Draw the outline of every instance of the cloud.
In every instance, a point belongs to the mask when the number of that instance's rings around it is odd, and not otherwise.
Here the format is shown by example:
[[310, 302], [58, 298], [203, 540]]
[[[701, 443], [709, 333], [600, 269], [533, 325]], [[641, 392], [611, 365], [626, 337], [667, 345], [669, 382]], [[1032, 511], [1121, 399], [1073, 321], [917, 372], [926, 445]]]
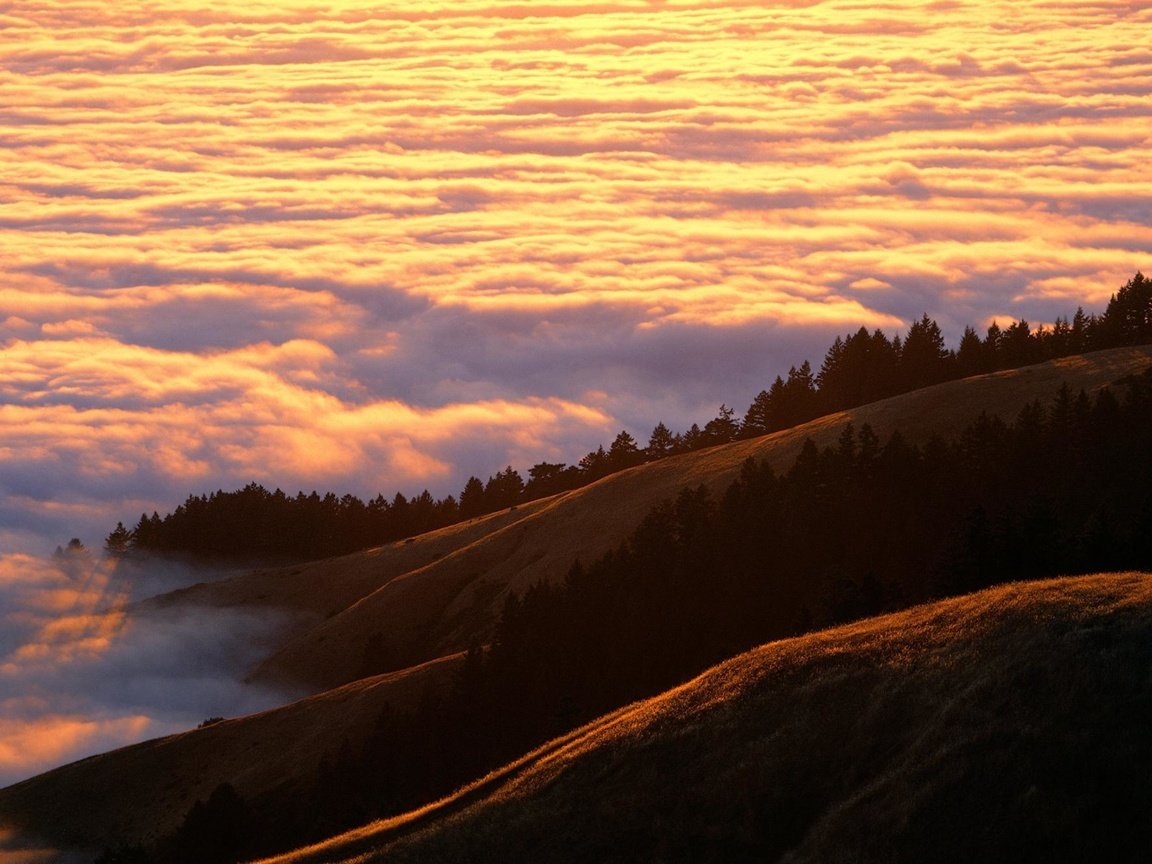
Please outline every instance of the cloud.
[[18, 554], [0, 554], [0, 785], [5, 785], [58, 764], [139, 740], [190, 728], [209, 716], [247, 714], [283, 702], [290, 694], [245, 685], [241, 679], [270, 637], [285, 622], [273, 616], [177, 607], [145, 611], [135, 604], [153, 594], [216, 575], [160, 563], [127, 564], [76, 551], [52, 558]]
[[[794, 362], [818, 354], [831, 335], [863, 324], [895, 330], [927, 310], [950, 332], [1005, 310], [1051, 320], [1078, 284], [1085, 301], [1107, 297], [1152, 246], [1147, 127], [1150, 81], [1137, 7], [1025, 3], [1028, 26], [972, 14], [968, 6], [906, 2], [872, 11], [839, 3], [626, 3], [555, 5], [341, 3], [319, 15], [309, 3], [223, 4], [193, 11], [169, 4], [124, 4], [113, 16], [96, 3], [40, 0], [6, 20], [0, 51], [6, 93], [0, 290], [5, 398], [11, 409], [3, 450], [18, 492], [34, 500], [35, 475], [46, 477], [42, 500], [97, 501], [100, 492], [161, 503], [185, 483], [228, 484], [257, 469], [273, 483], [338, 484], [359, 458], [378, 466], [371, 482], [444, 485], [499, 466], [466, 461], [519, 457], [531, 441], [554, 453], [595, 446], [602, 429], [664, 413], [684, 420], [705, 401], [739, 400]], [[756, 327], [773, 346], [751, 365], [720, 347], [752, 344]], [[705, 394], [712, 371], [751, 368], [728, 393]], [[585, 395], [638, 387], [616, 400]], [[678, 360], [690, 350], [705, 352], [697, 365]]]

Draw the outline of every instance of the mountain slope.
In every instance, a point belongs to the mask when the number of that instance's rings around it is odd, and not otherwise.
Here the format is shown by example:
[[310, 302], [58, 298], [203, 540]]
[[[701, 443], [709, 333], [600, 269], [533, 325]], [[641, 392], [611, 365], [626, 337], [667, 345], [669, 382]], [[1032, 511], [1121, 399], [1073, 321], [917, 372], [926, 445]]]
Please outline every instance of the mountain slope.
[[1014, 584], [764, 646], [724, 663], [683, 686], [600, 719], [432, 808], [362, 829], [313, 849], [274, 859], [279, 864], [331, 861], [715, 861], [770, 860], [800, 861], [1145, 860], [1152, 851], [1152, 785], [1146, 781], [1152, 766], [1152, 575], [1127, 573]]
[[1126, 375], [1136, 373], [1152, 365], [1152, 346], [1110, 350], [938, 385], [818, 419], [783, 432], [677, 456], [615, 474], [589, 486], [523, 507], [523, 514], [434, 561], [390, 580], [330, 618], [296, 633], [262, 668], [262, 674], [328, 687], [344, 682], [358, 666], [373, 635], [386, 635], [405, 662], [416, 663], [488, 641], [507, 592], [523, 590], [536, 581], [562, 579], [576, 557], [589, 562], [618, 545], [637, 526], [648, 510], [686, 486], [708, 485], [715, 493], [729, 486], [748, 457], [767, 461], [778, 471], [788, 468], [809, 436], [820, 446], [831, 445], [847, 423], [869, 424], [882, 439], [898, 428], [908, 440], [921, 443], [937, 433], [946, 437], [962, 428], [982, 411], [1012, 419], [1028, 401], [1052, 399], [1062, 382], [1090, 393]]
[[[427, 688], [444, 690], [451, 682], [457, 650], [489, 639], [505, 596], [542, 578], [561, 579], [576, 556], [589, 561], [624, 539], [652, 506], [688, 485], [706, 484], [719, 492], [735, 477], [746, 458], [768, 459], [777, 468], [787, 468], [809, 435], [822, 444], [833, 442], [847, 422], [871, 424], [881, 436], [897, 428], [912, 441], [955, 433], [982, 411], [1012, 416], [1028, 401], [1051, 398], [1062, 382], [1090, 391], [1152, 365], [1152, 347], [1118, 349], [943, 385], [826, 417], [789, 431], [674, 457], [613, 476], [588, 487], [365, 553], [282, 570], [258, 571], [158, 599], [158, 605], [188, 602], [297, 609], [305, 616], [262, 673], [309, 681], [314, 688], [343, 684], [362, 675], [367, 647], [375, 635], [386, 635], [409, 670], [337, 688], [275, 711], [128, 748], [63, 767], [0, 792], [0, 813], [31, 831], [78, 845], [138, 842], [173, 829], [190, 805], [222, 782], [231, 782], [246, 799], [316, 783], [322, 758], [336, 751], [345, 737], [354, 750], [368, 737], [385, 703], [413, 704]], [[259, 806], [276, 809], [274, 798]]]

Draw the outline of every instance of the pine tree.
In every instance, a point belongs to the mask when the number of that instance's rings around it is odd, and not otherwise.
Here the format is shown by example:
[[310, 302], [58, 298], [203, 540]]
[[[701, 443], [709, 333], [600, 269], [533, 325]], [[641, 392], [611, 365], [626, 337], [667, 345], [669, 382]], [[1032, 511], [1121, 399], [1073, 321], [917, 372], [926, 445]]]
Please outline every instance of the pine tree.
[[762, 390], [753, 400], [745, 414], [740, 426], [740, 438], [750, 438], [765, 434], [772, 431], [771, 422], [771, 397], [767, 390]]
[[643, 457], [639, 449], [635, 438], [625, 430], [621, 430], [610, 446], [607, 457], [608, 469], [611, 472], [619, 471], [639, 464], [643, 461]]
[[1152, 280], [1147, 279], [1142, 272], [1138, 272], [1112, 296], [1100, 323], [1102, 335], [1107, 345], [1128, 345], [1152, 342]]
[[987, 359], [984, 345], [974, 328], [967, 326], [960, 341], [956, 357], [956, 365], [958, 374], [962, 377], [966, 377], [990, 371], [990, 365]]
[[133, 532], [127, 529], [122, 522], [118, 522], [115, 529], [108, 535], [105, 541], [105, 549], [108, 554], [114, 556], [124, 556], [129, 552], [133, 539]]
[[460, 495], [459, 507], [461, 518], [468, 519], [483, 514], [485, 510], [485, 498], [483, 482], [475, 476], [470, 476]]
[[900, 360], [900, 376], [902, 388], [909, 390], [941, 382], [948, 377], [951, 355], [946, 348], [941, 331], [936, 322], [925, 313], [922, 318], [911, 325], [904, 340]]
[[676, 439], [663, 422], [659, 422], [650, 435], [646, 452], [646, 456], [650, 461], [666, 457], [674, 452], [676, 445]]
[[708, 445], [728, 443], [736, 439], [739, 433], [739, 422], [734, 419], [734, 411], [725, 404], [721, 404], [717, 416], [706, 424], [703, 431], [704, 438]]

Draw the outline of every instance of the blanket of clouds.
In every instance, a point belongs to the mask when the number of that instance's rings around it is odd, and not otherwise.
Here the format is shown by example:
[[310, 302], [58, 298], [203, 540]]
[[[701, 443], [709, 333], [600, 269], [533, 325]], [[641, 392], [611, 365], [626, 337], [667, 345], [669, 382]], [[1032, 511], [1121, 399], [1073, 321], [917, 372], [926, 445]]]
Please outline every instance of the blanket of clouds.
[[676, 427], [712, 416], [722, 400], [740, 409], [790, 363], [818, 357], [833, 335], [864, 324], [896, 330], [928, 311], [954, 341], [963, 325], [1011, 315], [1044, 322], [1082, 302], [1099, 305], [1138, 267], [1152, 244], [1152, 55], [1148, 4], [1113, 0], [680, 2], [509, 4], [493, 2], [122, 2], [23, 0], [0, 11], [0, 345], [0, 460], [6, 540], [47, 533], [55, 541], [177, 503], [188, 493], [257, 480], [286, 488], [457, 493], [468, 475], [546, 459], [572, 461], [624, 426], [642, 439], [659, 419]]
[[[927, 311], [954, 344], [963, 326], [1016, 316], [1043, 323], [1083, 305], [1098, 310], [1152, 250], [1152, 7], [1141, 0], [706, 0], [591, 2], [220, 0], [189, 4], [162, 0], [20, 0], [0, 8], [0, 542], [2, 591], [39, 578], [29, 556], [78, 534], [94, 546], [117, 520], [170, 509], [188, 494], [246, 484], [354, 492], [458, 492], [467, 476], [545, 460], [572, 462], [625, 427], [643, 441], [658, 420], [678, 429], [713, 416], [721, 400], [740, 410], [791, 363], [819, 357], [834, 335], [865, 325], [896, 332]], [[29, 677], [22, 645], [9, 646], [0, 674], [12, 693]], [[145, 709], [90, 718], [151, 726]]]

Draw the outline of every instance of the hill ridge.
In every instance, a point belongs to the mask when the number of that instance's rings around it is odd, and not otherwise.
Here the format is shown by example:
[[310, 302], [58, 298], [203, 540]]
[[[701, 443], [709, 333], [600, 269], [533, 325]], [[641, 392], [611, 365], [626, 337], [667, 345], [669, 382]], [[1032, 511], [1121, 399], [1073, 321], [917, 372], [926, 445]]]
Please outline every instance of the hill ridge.
[[[906, 439], [925, 442], [931, 434], [956, 432], [983, 411], [1012, 418], [1032, 398], [1050, 398], [1068, 377], [1091, 393], [1125, 375], [1152, 366], [1152, 345], [1072, 356], [1042, 364], [952, 381], [816, 418], [791, 429], [682, 454], [628, 469], [541, 503], [527, 516], [473, 541], [465, 551], [430, 562], [403, 580], [392, 580], [310, 630], [300, 632], [260, 667], [260, 673], [328, 686], [342, 682], [338, 670], [348, 668], [363, 652], [371, 632], [386, 631], [411, 647], [403, 662], [419, 662], [446, 651], [459, 651], [488, 641], [502, 601], [510, 591], [522, 591], [538, 580], [562, 580], [575, 557], [591, 560], [615, 547], [653, 507], [683, 488], [704, 484], [716, 491], [731, 483], [748, 457], [767, 460], [777, 471], [788, 467], [809, 436], [820, 446], [830, 445], [847, 423], [868, 424], [881, 436], [899, 428]], [[548, 537], [545, 551], [534, 559], [523, 555], [518, 543], [505, 543], [515, 531], [536, 530]]]
[[[1009, 584], [759, 646], [713, 667], [692, 680], [652, 698], [635, 702], [554, 740], [434, 804], [353, 830], [321, 844], [262, 860], [262, 864], [307, 864], [421, 860], [421, 854], [440, 860], [479, 860], [459, 856], [462, 849], [483, 857], [486, 849], [473, 843], [490, 841], [509, 827], [507, 812], [536, 798], [547, 798], [581, 759], [595, 751], [609, 767], [588, 770], [599, 777], [620, 759], [644, 760], [645, 738], [691, 735], [686, 729], [702, 718], [742, 710], [737, 701], [764, 688], [774, 692], [807, 687], [805, 676], [833, 675], [855, 663], [891, 671], [897, 681], [905, 669], [924, 677], [926, 669], [962, 671], [966, 658], [979, 655], [986, 664], [1004, 644], [1031, 647], [1030, 639], [1045, 645], [1079, 638], [1090, 643], [1105, 639], [1110, 629], [1138, 624], [1141, 632], [1152, 635], [1152, 574], [1125, 572]], [[943, 712], [957, 710], [965, 698], [978, 699], [985, 684], [978, 676], [943, 700]], [[935, 733], [930, 728], [895, 757], [902, 771], [916, 770], [916, 752], [933, 744], [922, 739]], [[861, 785], [838, 808], [864, 807], [885, 781], [879, 777], [875, 786]], [[1029, 654], [1004, 661], [1007, 678], [1027, 672], [1035, 656]], [[450, 835], [449, 856], [438, 858], [437, 831]], [[821, 860], [793, 849], [789, 860]], [[578, 854], [539, 860], [581, 860]], [[612, 751], [623, 740], [624, 756]], [[486, 824], [492, 817], [501, 821], [495, 827]], [[498, 855], [483, 860], [514, 860]], [[821, 818], [836, 820], [835, 811]], [[613, 828], [604, 829], [610, 843]], [[634, 860], [609, 856], [606, 860]]]

